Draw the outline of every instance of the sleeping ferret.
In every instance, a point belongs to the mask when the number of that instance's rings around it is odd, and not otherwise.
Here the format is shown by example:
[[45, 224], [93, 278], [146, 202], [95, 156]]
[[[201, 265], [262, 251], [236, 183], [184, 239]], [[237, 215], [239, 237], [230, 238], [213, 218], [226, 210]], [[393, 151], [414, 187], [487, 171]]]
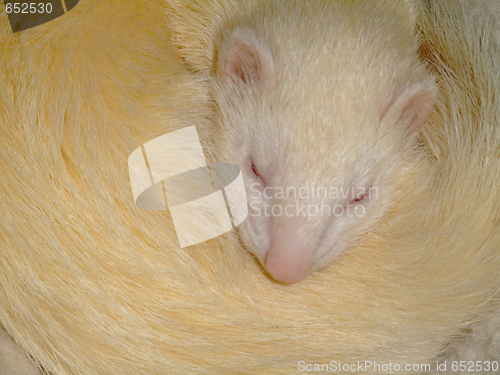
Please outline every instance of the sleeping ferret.
[[363, 234], [373, 229], [394, 202], [396, 183], [414, 157], [420, 127], [433, 105], [437, 91], [436, 84], [419, 59], [417, 52], [418, 46], [413, 24], [395, 14], [403, 13], [400, 8], [408, 7], [407, 2], [379, 1], [300, 1], [260, 1], [248, 11], [236, 14], [220, 31], [216, 41], [215, 74], [213, 94], [217, 110], [214, 119], [218, 131], [216, 151], [241, 168], [246, 182], [249, 216], [241, 225], [239, 232], [244, 243], [276, 280], [288, 283], [296, 282], [336, 259]]
[[[203, 1], [114, 0], [82, 1], [67, 15], [22, 33], [12, 34], [2, 7], [0, 38], [0, 321], [11, 337], [48, 371], [56, 375], [263, 374], [267, 375], [336, 372], [356, 374], [389, 373], [424, 373], [436, 369], [438, 353], [498, 306], [500, 255], [499, 210], [500, 150], [498, 49], [490, 16], [471, 17], [469, 1], [429, 1], [416, 5], [394, 1], [278, 1], [231, 3]], [[131, 152], [153, 138], [189, 125], [197, 126], [210, 159], [238, 163], [247, 182], [250, 216], [238, 231], [180, 250], [169, 211], [143, 211], [134, 204], [126, 162]], [[361, 216], [308, 215], [307, 206], [322, 205], [312, 189], [323, 194], [323, 206], [364, 210]], [[239, 246], [238, 237], [275, 278], [293, 285], [276, 282]], [[299, 202], [307, 207], [290, 217], [275, 214]], [[279, 187], [296, 189], [297, 197], [279, 197]], [[174, 31], [183, 29], [193, 44], [188, 48]], [[275, 207], [267, 217], [265, 206]]]

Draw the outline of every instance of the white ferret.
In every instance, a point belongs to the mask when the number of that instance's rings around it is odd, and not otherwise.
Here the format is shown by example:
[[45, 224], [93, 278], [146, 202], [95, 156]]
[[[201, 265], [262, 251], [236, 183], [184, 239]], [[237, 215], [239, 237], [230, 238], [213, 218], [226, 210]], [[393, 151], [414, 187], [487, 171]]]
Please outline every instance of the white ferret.
[[276, 280], [291, 283], [296, 282], [337, 257], [362, 234], [372, 229], [398, 197], [395, 182], [407, 173], [406, 166], [414, 162], [417, 140], [416, 136], [435, 99], [437, 87], [417, 55], [418, 46], [413, 24], [406, 18], [395, 16], [409, 6], [404, 2], [349, 1], [347, 8], [345, 2], [265, 1], [259, 3], [246, 14], [238, 15], [222, 32], [217, 42], [215, 96], [217, 111], [216, 123], [220, 125], [216, 150], [241, 167], [246, 180], [250, 211], [249, 217], [240, 227], [241, 238]]
[[[177, 374], [284, 374], [326, 371], [365, 374], [380, 372], [390, 364], [394, 373], [406, 372], [408, 364], [416, 374], [435, 370], [436, 358], [447, 345], [497, 307], [500, 282], [499, 225], [500, 136], [498, 99], [500, 88], [493, 23], [489, 16], [471, 17], [469, 1], [424, 2], [415, 10], [405, 2], [340, 1], [336, 2], [282, 2], [226, 4], [218, 1], [81, 1], [69, 14], [33, 29], [12, 35], [4, 12], [0, 32], [0, 259], [0, 322], [17, 343], [54, 375]], [[175, 129], [195, 124], [211, 146], [211, 158], [239, 163], [247, 179], [263, 187], [300, 187], [309, 181], [326, 188], [378, 187], [378, 194], [352, 203], [366, 207], [366, 218], [290, 219], [290, 229], [277, 219], [250, 217], [239, 235], [276, 279], [296, 283], [287, 286], [268, 277], [256, 261], [241, 249], [233, 233], [190, 248], [179, 249], [169, 212], [143, 211], [134, 206], [127, 167], [128, 155], [141, 144]], [[417, 57], [414, 29], [418, 29], [421, 61]], [[327, 204], [343, 206], [351, 201], [332, 198]], [[263, 205], [248, 190], [250, 201]], [[287, 259], [287, 242], [294, 251]], [[286, 207], [284, 200], [272, 204]]]

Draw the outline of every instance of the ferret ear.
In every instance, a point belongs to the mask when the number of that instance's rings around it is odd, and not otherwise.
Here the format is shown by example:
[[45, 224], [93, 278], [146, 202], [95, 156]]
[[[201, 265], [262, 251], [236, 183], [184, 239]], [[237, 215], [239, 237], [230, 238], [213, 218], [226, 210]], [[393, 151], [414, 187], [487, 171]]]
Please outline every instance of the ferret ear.
[[410, 85], [399, 94], [392, 98], [389, 104], [382, 113], [381, 118], [388, 118], [399, 123], [403, 123], [408, 124], [408, 131], [413, 132], [417, 130], [419, 126], [431, 111], [438, 92], [437, 86], [433, 78], [428, 80]]
[[218, 61], [217, 75], [223, 79], [228, 79], [236, 83], [240, 82], [243, 83], [254, 82], [266, 88], [273, 88], [278, 81], [274, 58], [267, 44], [263, 42], [255, 35], [253, 31], [246, 29], [236, 29], [231, 32], [220, 51]]

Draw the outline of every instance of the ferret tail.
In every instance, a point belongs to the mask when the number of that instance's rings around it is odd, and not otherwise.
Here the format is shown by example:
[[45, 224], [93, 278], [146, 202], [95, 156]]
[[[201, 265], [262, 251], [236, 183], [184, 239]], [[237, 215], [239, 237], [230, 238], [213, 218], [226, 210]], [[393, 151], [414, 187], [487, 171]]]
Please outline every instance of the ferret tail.
[[[481, 161], [481, 165], [492, 164], [499, 165], [500, 136], [500, 5], [493, 5], [481, 0], [474, 1], [462, 0], [452, 1], [444, 0], [440, 1], [424, 0], [422, 6], [420, 27], [421, 41], [421, 54], [437, 77], [440, 93], [430, 123], [428, 142], [435, 157], [442, 161], [447, 158], [456, 165], [457, 159], [465, 158], [462, 168], [467, 162], [474, 163]], [[475, 168], [476, 173], [483, 170]]]

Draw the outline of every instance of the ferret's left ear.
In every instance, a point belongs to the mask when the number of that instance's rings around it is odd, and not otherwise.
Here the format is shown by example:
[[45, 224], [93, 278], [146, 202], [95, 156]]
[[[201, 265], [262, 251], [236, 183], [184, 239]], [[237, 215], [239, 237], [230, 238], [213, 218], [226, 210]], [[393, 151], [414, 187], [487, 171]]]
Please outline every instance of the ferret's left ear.
[[408, 131], [411, 132], [418, 130], [419, 126], [431, 111], [437, 95], [438, 89], [434, 79], [429, 79], [425, 81], [416, 83], [409, 86], [393, 98], [383, 112], [380, 119], [387, 118], [393, 121], [400, 123], [408, 124]]
[[278, 80], [274, 57], [269, 47], [265, 41], [260, 40], [254, 32], [248, 29], [239, 28], [232, 31], [221, 47], [218, 57], [217, 69], [216, 73], [218, 77], [224, 80], [229, 80], [235, 83], [247, 83], [252, 82], [256, 83], [263, 88], [273, 88], [276, 84]]

